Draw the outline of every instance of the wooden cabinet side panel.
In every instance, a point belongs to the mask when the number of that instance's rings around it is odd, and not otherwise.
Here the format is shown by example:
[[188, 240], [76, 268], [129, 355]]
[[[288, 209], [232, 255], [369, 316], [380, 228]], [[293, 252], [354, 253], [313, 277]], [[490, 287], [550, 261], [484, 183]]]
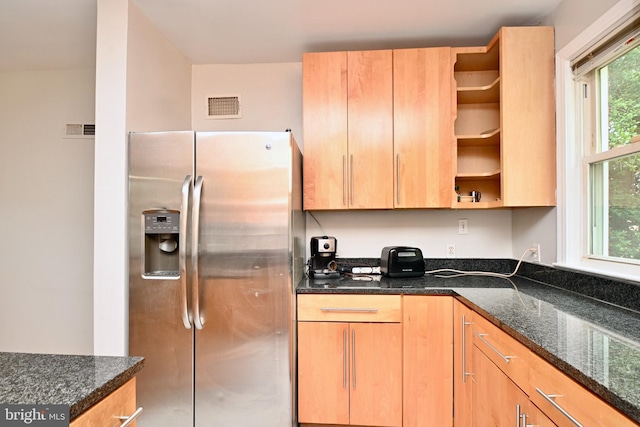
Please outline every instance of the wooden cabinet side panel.
[[386, 427], [402, 427], [402, 325], [398, 323], [351, 323], [350, 327], [352, 332], [350, 349], [351, 353], [350, 357], [352, 365], [350, 387], [350, 424], [362, 426], [368, 425]]
[[[126, 416], [130, 416], [136, 411], [136, 379], [134, 377], [101, 401], [82, 414], [70, 423], [70, 427], [119, 427], [123, 422], [115, 417]], [[135, 427], [135, 421], [130, 425]]]
[[555, 139], [554, 38], [553, 27], [503, 27], [500, 33], [500, 66], [501, 84], [502, 172], [503, 199], [505, 206], [513, 207], [522, 206], [553, 206], [556, 202], [555, 194], [556, 184]]
[[393, 95], [392, 50], [379, 50], [375, 51], [348, 51], [347, 81], [348, 91], [348, 131], [350, 190], [350, 207], [354, 209], [389, 209], [393, 207]]
[[453, 177], [452, 154], [453, 150], [451, 104], [451, 57], [450, 48], [426, 48], [393, 50], [394, 78], [393, 92], [394, 96], [393, 108], [394, 114], [394, 207], [407, 208], [434, 208], [451, 206], [453, 190]]
[[349, 392], [348, 377], [349, 373], [348, 354], [348, 324], [344, 323], [320, 322], [298, 322], [298, 421], [302, 423], [343, 424], [349, 424]]
[[347, 52], [328, 52], [326, 53], [304, 53], [303, 58], [303, 137], [304, 145], [303, 170], [304, 178], [303, 193], [305, 210], [323, 209], [347, 209], [347, 124]]
[[403, 296], [403, 427], [438, 426], [452, 426], [453, 405], [453, 298], [446, 296]]

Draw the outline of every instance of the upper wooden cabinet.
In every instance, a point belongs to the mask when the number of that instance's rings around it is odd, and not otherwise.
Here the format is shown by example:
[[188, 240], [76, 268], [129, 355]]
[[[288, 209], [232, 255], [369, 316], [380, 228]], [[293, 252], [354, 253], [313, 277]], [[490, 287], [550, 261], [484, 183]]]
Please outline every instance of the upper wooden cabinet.
[[[486, 47], [466, 48], [452, 48], [452, 56], [456, 94], [456, 114], [455, 127], [457, 158], [455, 183], [463, 197], [453, 207], [462, 208], [552, 206], [556, 204], [554, 68], [554, 36], [552, 27], [503, 27]], [[482, 192], [480, 204], [464, 198], [473, 190]]]
[[377, 51], [312, 53], [304, 54], [303, 59], [304, 198], [305, 210], [338, 209], [387, 209], [393, 207], [393, 191], [391, 185], [393, 181], [393, 99], [392, 50]]
[[[308, 53], [303, 56], [304, 203], [305, 210], [421, 208], [485, 208], [551, 206], [556, 204], [554, 68], [554, 36], [552, 27], [503, 27], [487, 46], [476, 47], [407, 49], [371, 51]], [[469, 197], [471, 191], [481, 192], [480, 203], [472, 202]], [[457, 186], [462, 197], [458, 201], [454, 191]]]
[[394, 151], [394, 208], [436, 208], [451, 207], [453, 191], [453, 161], [451, 98], [451, 88], [450, 47], [441, 48], [405, 49], [393, 50], [393, 85], [394, 131], [393, 139]]

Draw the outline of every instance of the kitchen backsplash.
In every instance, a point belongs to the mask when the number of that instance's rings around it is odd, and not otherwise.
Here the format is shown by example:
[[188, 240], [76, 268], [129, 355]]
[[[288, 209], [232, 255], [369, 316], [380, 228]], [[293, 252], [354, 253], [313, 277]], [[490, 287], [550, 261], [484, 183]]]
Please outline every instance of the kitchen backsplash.
[[[549, 285], [596, 299], [611, 304], [631, 310], [640, 315], [640, 283], [630, 282], [555, 268], [534, 263], [522, 262], [517, 271], [517, 275]], [[511, 259], [463, 259], [459, 258], [453, 259], [425, 258], [425, 267], [427, 272], [439, 269], [453, 269], [465, 271], [483, 271], [501, 273], [511, 273], [516, 269], [518, 261]], [[354, 266], [380, 266], [380, 258], [337, 258], [339, 269], [349, 269]]]

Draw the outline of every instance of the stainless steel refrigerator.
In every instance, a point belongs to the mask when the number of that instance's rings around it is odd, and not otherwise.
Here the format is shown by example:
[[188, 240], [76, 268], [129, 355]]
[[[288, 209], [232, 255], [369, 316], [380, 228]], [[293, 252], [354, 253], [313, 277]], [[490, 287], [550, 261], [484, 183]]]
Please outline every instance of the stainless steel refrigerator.
[[286, 427], [295, 425], [295, 286], [303, 275], [305, 227], [302, 209], [301, 154], [290, 132], [179, 132], [130, 133], [129, 141], [129, 354], [145, 356], [145, 367], [138, 375], [137, 400], [144, 410], [137, 427], [220, 427], [239, 426]]

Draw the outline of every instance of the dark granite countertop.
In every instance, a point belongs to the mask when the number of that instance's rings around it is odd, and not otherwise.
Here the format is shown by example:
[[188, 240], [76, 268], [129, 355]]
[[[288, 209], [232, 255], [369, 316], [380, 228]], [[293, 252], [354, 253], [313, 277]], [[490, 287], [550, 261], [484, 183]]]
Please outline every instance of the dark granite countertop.
[[[500, 327], [518, 341], [633, 419], [640, 423], [640, 310], [636, 310], [640, 296], [640, 287], [623, 283], [618, 284], [602, 283], [601, 286], [621, 286], [616, 292], [608, 291], [620, 299], [620, 293], [625, 295], [624, 308], [617, 299], [613, 302], [580, 294], [576, 290], [576, 281], [583, 280], [572, 276], [568, 287], [564, 284], [565, 272], [558, 272], [562, 278], [552, 275], [548, 268], [532, 273], [558, 279], [558, 283], [550, 284], [542, 283], [527, 277], [515, 276], [509, 279], [484, 276], [466, 276], [446, 279], [427, 275], [415, 278], [389, 278], [377, 276], [342, 276], [337, 279], [304, 280], [297, 288], [297, 293], [344, 293], [452, 295]], [[486, 266], [475, 266], [464, 270], [505, 270], [509, 273], [514, 264], [508, 262], [503, 266], [496, 268], [481, 268]]]
[[107, 396], [134, 376], [143, 366], [144, 360], [140, 357], [89, 356], [19, 353], [0, 353], [0, 404], [66, 404], [70, 406], [69, 416], [72, 420]]

